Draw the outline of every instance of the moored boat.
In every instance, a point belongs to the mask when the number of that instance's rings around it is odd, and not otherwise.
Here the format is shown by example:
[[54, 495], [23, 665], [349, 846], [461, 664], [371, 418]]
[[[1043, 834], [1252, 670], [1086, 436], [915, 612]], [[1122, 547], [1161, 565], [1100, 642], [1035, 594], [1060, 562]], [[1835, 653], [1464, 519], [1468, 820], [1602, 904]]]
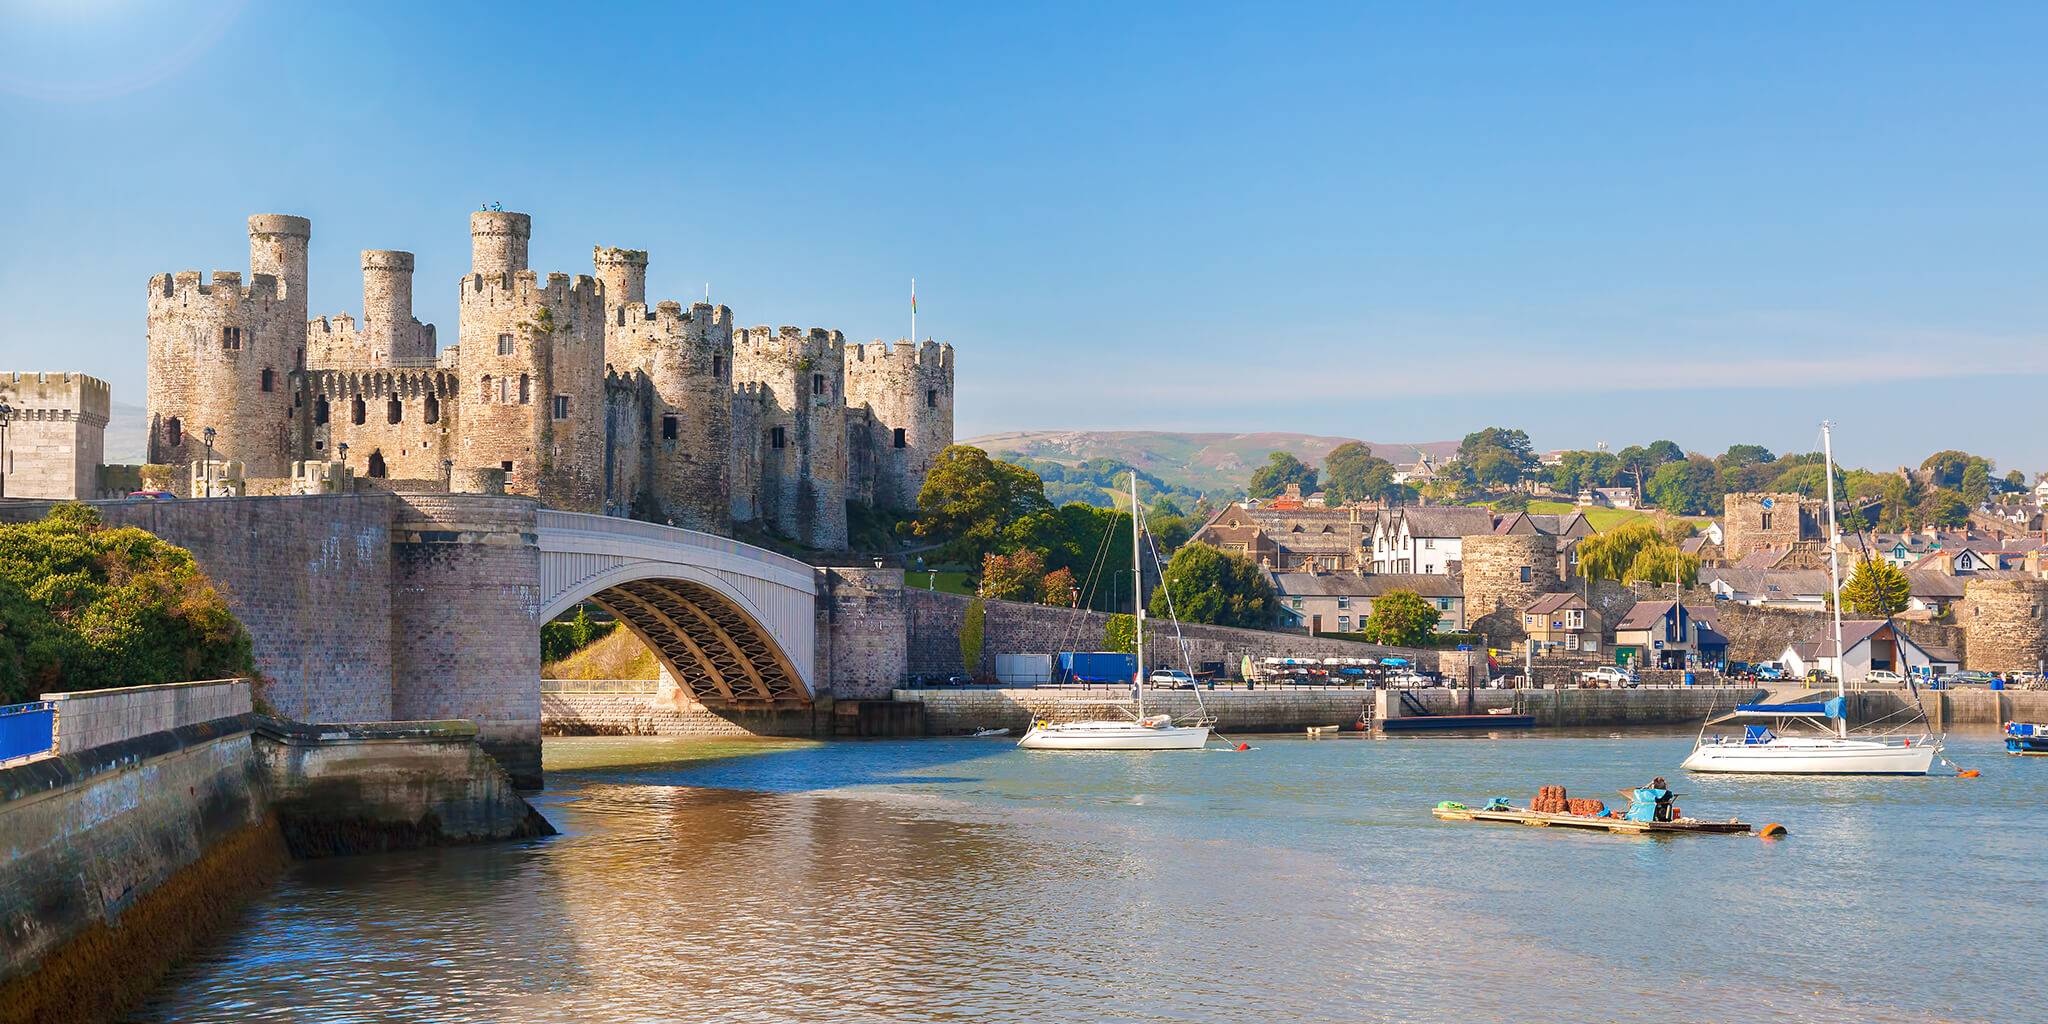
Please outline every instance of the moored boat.
[[2005, 728], [2007, 753], [2024, 756], [2048, 756], [2048, 725], [2028, 723], [2008, 722]]

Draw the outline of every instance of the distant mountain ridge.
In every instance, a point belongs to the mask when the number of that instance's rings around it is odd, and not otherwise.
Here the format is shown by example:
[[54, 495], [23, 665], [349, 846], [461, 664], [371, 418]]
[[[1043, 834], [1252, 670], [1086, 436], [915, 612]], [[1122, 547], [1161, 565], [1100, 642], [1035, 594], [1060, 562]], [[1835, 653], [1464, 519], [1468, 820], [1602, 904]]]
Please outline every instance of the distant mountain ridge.
[[1096, 457], [1119, 459], [1172, 485], [1205, 493], [1215, 500], [1226, 500], [1242, 492], [1254, 470], [1274, 451], [1285, 451], [1318, 468], [1331, 449], [1358, 440], [1379, 456], [1399, 465], [1415, 462], [1420, 454], [1429, 454], [1440, 463], [1453, 457], [1459, 442], [1383, 443], [1348, 437], [1279, 432], [1227, 433], [1191, 433], [1152, 431], [1080, 431], [1036, 430], [1006, 432], [965, 439], [957, 443], [979, 447], [995, 456], [1012, 453], [1071, 465]]

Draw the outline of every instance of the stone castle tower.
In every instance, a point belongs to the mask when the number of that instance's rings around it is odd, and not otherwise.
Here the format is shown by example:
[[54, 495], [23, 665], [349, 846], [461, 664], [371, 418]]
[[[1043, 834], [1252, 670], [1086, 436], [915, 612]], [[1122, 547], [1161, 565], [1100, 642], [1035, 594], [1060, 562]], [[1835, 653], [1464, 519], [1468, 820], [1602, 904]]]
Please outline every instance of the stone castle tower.
[[1767, 547], [1787, 548], [1803, 540], [1820, 539], [1819, 516], [1823, 514], [1818, 503], [1791, 493], [1729, 493], [1724, 500], [1724, 547], [1726, 559], [1732, 564], [1755, 550]]
[[164, 274], [151, 279], [149, 314], [150, 461], [183, 467], [204, 457], [203, 429], [215, 428], [213, 459], [240, 461], [249, 489], [281, 489], [322, 463], [345, 462], [363, 486], [434, 492], [481, 469], [502, 469], [511, 492], [536, 496], [555, 509], [634, 516], [717, 533], [749, 521], [815, 548], [844, 547], [848, 499], [896, 508], [913, 506], [925, 473], [952, 438], [954, 365], [951, 345], [848, 345], [839, 331], [734, 327], [733, 311], [723, 306], [646, 301], [646, 251], [595, 247], [591, 275], [538, 274], [527, 267], [532, 224], [527, 214], [488, 210], [471, 214], [472, 266], [460, 282], [458, 344], [437, 352], [437, 330], [412, 316], [414, 254], [390, 250], [362, 251], [364, 315], [307, 318], [305, 295], [310, 223], [301, 217], [252, 216], [250, 285], [234, 272]]

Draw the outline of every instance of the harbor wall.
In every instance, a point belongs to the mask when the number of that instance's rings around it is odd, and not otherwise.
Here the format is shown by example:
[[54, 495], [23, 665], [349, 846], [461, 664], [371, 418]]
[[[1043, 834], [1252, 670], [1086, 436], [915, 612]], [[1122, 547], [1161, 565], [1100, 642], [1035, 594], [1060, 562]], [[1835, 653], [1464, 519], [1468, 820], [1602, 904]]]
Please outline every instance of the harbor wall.
[[554, 830], [519, 797], [504, 769], [477, 745], [477, 727], [469, 722], [314, 725], [281, 722], [252, 713], [250, 680], [225, 680], [44, 696], [58, 706], [55, 750], [0, 769], [0, 1023], [112, 1021], [145, 998], [171, 964], [233, 918], [245, 901], [267, 889], [290, 858], [550, 834]]
[[891, 700], [847, 700], [820, 693], [809, 708], [746, 709], [711, 709], [695, 703], [669, 682], [652, 680], [542, 680], [542, 734], [566, 736], [632, 735], [702, 737], [872, 738], [927, 735], [922, 708]]
[[[1102, 650], [1110, 614], [1003, 600], [986, 600], [981, 665], [962, 667], [959, 639], [970, 597], [912, 587], [905, 591], [906, 672], [923, 675], [965, 671], [975, 675], [992, 673], [995, 655]], [[1196, 664], [1221, 662], [1227, 675], [1238, 675], [1243, 658], [1286, 657], [1404, 657], [1423, 670], [1439, 668], [1439, 651], [1412, 650], [1302, 634], [1181, 623], [1177, 636], [1188, 643], [1188, 658]], [[1147, 632], [1147, 667], [1183, 668], [1175, 631], [1170, 621], [1150, 620]]]

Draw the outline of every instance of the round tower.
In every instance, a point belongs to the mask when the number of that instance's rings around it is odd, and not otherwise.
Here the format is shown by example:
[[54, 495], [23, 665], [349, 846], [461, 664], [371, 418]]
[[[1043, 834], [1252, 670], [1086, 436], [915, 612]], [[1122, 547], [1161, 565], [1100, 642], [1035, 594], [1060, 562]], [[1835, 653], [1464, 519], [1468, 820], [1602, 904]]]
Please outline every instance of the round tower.
[[387, 365], [391, 357], [414, 357], [418, 333], [413, 326], [413, 279], [415, 260], [412, 252], [365, 249], [362, 253], [364, 312], [362, 335], [372, 363]]
[[478, 211], [471, 213], [472, 252], [472, 273], [502, 275], [528, 269], [528, 254], [532, 220], [528, 214], [499, 211]]
[[616, 371], [645, 373], [652, 387], [650, 476], [646, 486], [666, 519], [676, 526], [718, 533], [730, 532], [732, 517], [731, 491], [733, 394], [731, 389], [732, 313], [727, 307], [696, 303], [686, 314], [678, 303], [664, 301], [651, 311], [636, 302], [619, 309], [607, 340], [608, 355]]
[[1966, 582], [1964, 604], [1958, 607], [1958, 617], [1965, 634], [1966, 668], [1975, 671], [2009, 672], [2016, 671], [2039, 672], [2048, 662], [2048, 581], [2025, 579], [1993, 579]]
[[1496, 638], [1521, 635], [1521, 611], [1543, 595], [1563, 590], [1558, 572], [1557, 539], [1545, 534], [1511, 535], [1488, 534], [1468, 536], [1461, 541], [1462, 582], [1466, 619], [1470, 628]]
[[292, 317], [301, 326], [308, 320], [306, 295], [310, 222], [307, 218], [288, 215], [252, 215], [248, 220], [252, 280], [256, 275], [270, 275], [278, 281], [280, 298], [296, 311]]
[[616, 311], [627, 304], [646, 304], [645, 279], [648, 256], [647, 251], [600, 247], [594, 247], [593, 260], [596, 278], [604, 285], [607, 310]]
[[171, 477], [181, 494], [190, 485], [188, 467], [211, 456], [216, 462], [240, 461], [247, 477], [283, 477], [289, 475], [291, 394], [287, 379], [306, 340], [306, 256], [311, 224], [302, 217], [258, 214], [247, 221], [252, 275], [246, 287], [239, 271], [216, 271], [209, 280], [196, 270], [153, 276], [148, 295], [148, 461], [181, 469]]

